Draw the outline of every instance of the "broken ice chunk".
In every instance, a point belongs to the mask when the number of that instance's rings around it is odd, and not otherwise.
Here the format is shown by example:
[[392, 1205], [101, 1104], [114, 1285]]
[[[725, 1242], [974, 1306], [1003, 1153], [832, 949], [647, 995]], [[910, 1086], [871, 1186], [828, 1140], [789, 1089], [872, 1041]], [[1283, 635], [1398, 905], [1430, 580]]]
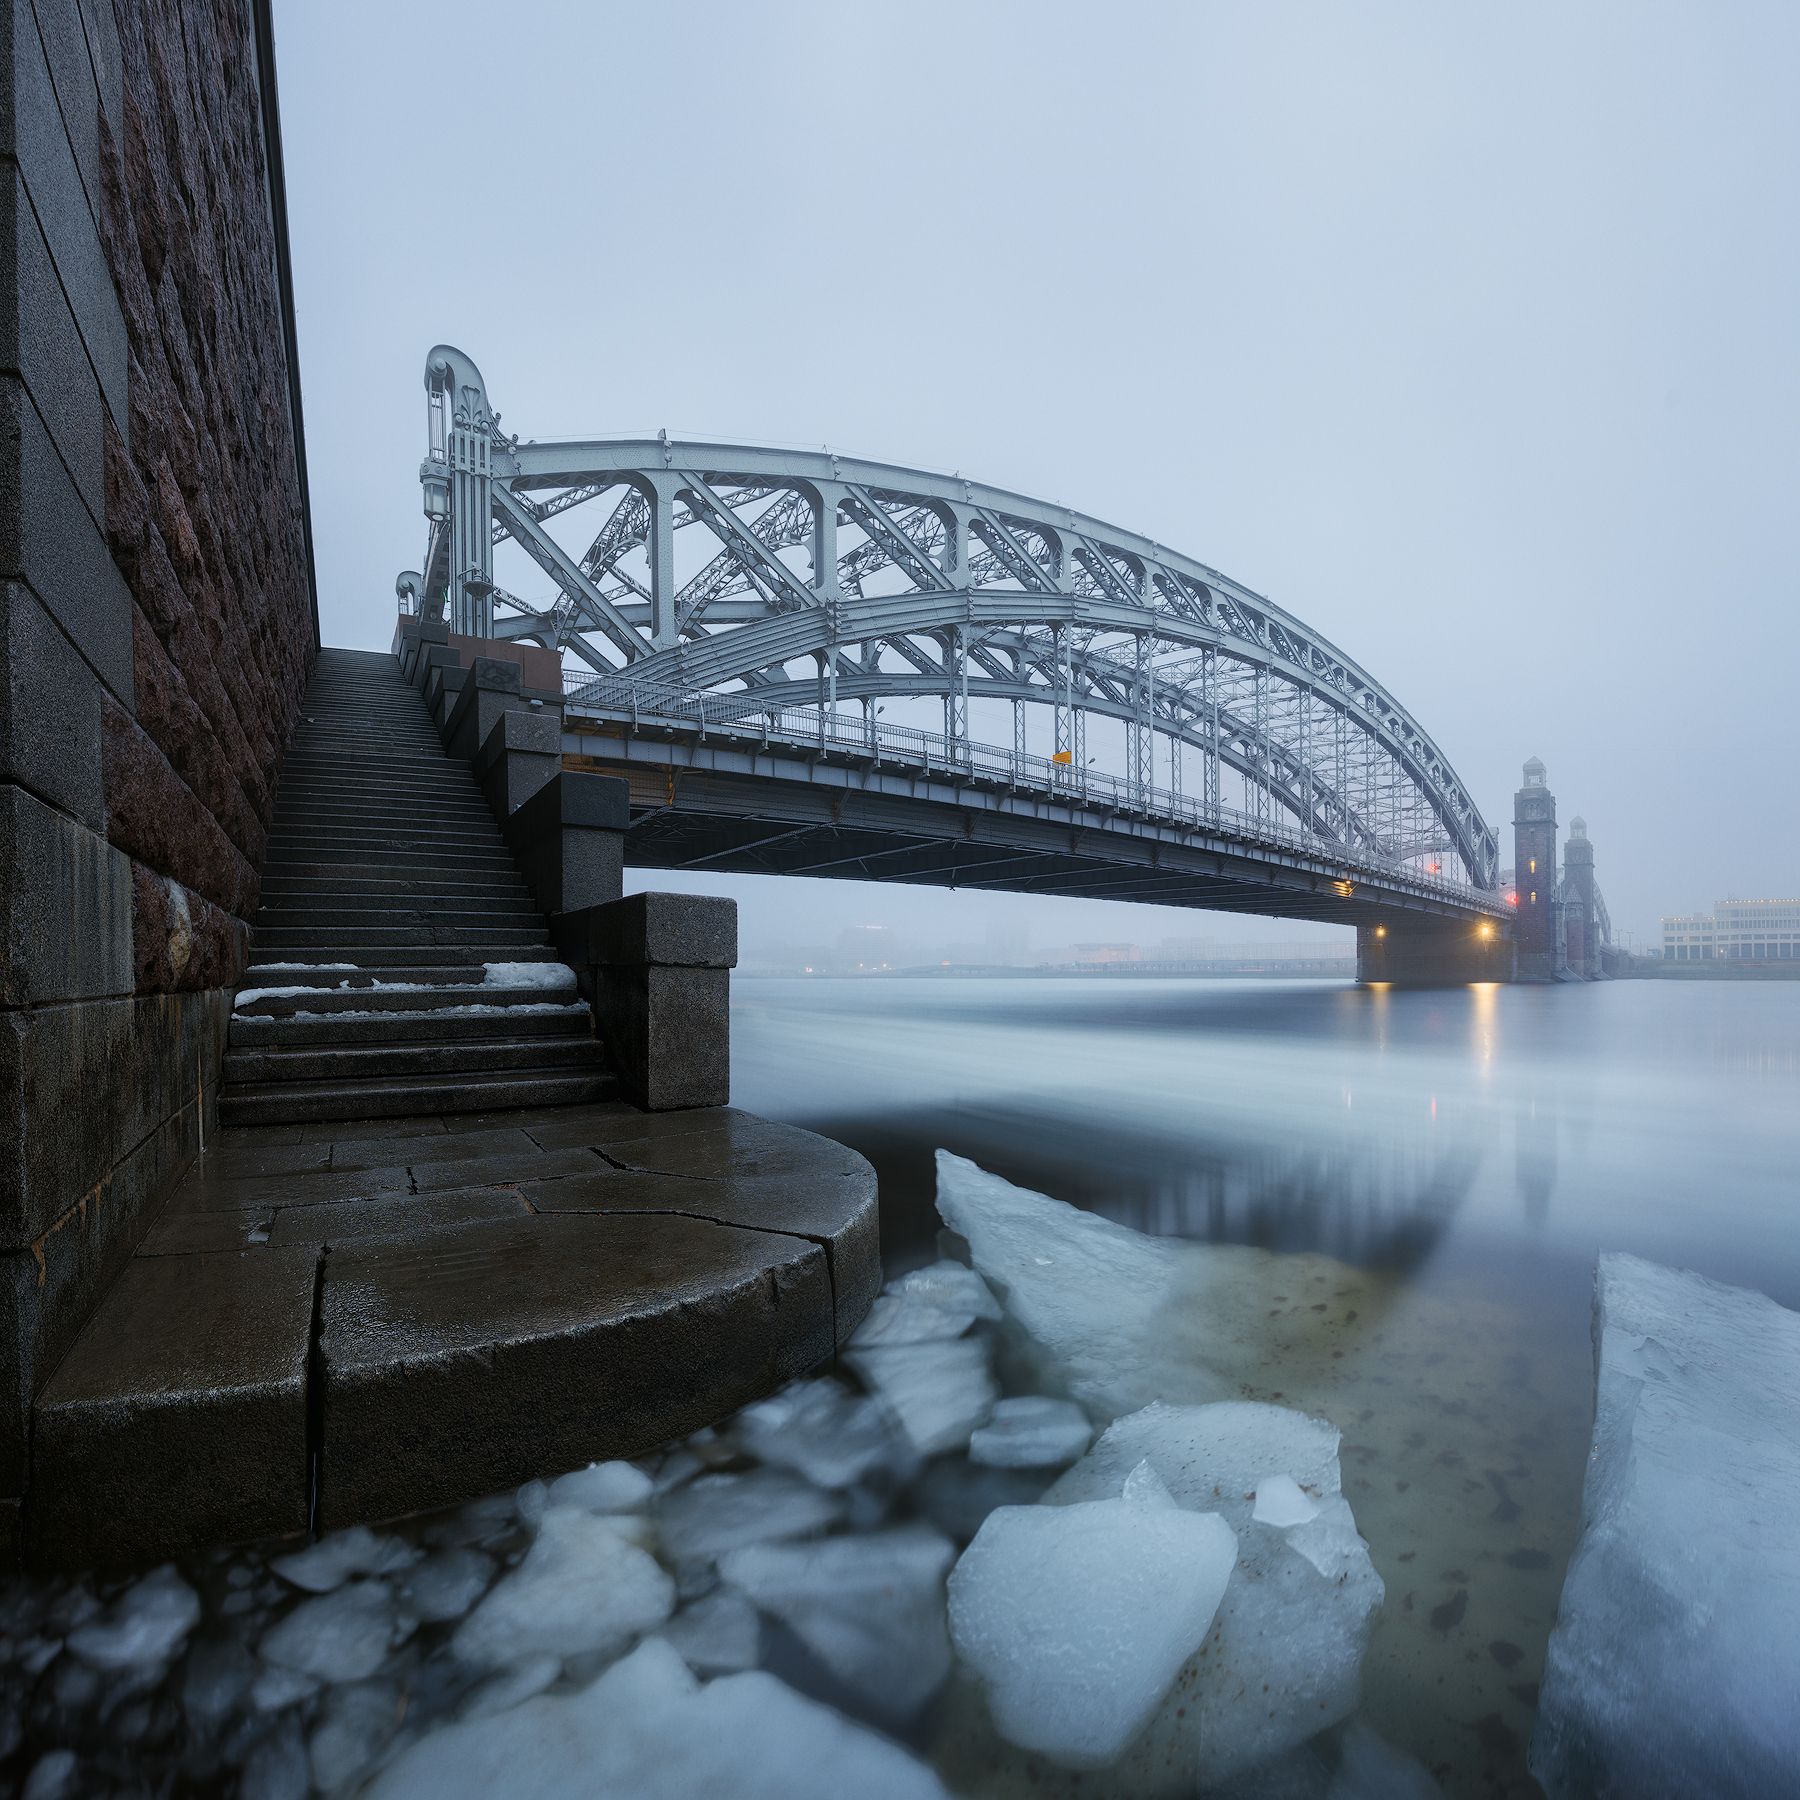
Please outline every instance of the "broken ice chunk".
[[360, 1524], [332, 1534], [301, 1550], [271, 1560], [270, 1569], [290, 1584], [312, 1593], [327, 1593], [355, 1575], [382, 1575], [404, 1569], [417, 1560], [418, 1552], [401, 1539], [381, 1536]]
[[1352, 1720], [1339, 1737], [1339, 1759], [1324, 1800], [1443, 1800], [1442, 1789], [1420, 1762], [1392, 1746], [1359, 1720]]
[[1072, 1462], [1087, 1449], [1093, 1430], [1083, 1410], [1072, 1402], [1040, 1396], [1022, 1396], [998, 1400], [987, 1423], [973, 1431], [968, 1452], [973, 1463], [1009, 1468], [1052, 1468]]
[[654, 1485], [649, 1477], [630, 1462], [608, 1461], [564, 1474], [551, 1483], [547, 1492], [550, 1504], [578, 1506], [592, 1513], [616, 1514], [634, 1511], [648, 1504]]
[[674, 1606], [674, 1582], [648, 1553], [622, 1536], [609, 1520], [571, 1506], [551, 1506], [543, 1513], [535, 1541], [519, 1567], [500, 1579], [458, 1629], [451, 1643], [456, 1656], [467, 1662], [498, 1668], [542, 1651], [566, 1658], [587, 1654], [615, 1654], [668, 1617]]
[[884, 1714], [901, 1720], [914, 1715], [948, 1675], [951, 1662], [944, 1615], [944, 1576], [956, 1554], [949, 1540], [929, 1527], [917, 1524], [799, 1544], [763, 1544], [738, 1550], [721, 1559], [721, 1574], [764, 1610], [788, 1625], [836, 1679]]
[[301, 1602], [262, 1636], [258, 1650], [265, 1660], [292, 1671], [324, 1681], [358, 1680], [374, 1674], [385, 1659], [397, 1636], [398, 1624], [392, 1598], [385, 1583], [370, 1578]]
[[999, 1305], [981, 1277], [964, 1264], [946, 1260], [901, 1276], [885, 1286], [851, 1340], [856, 1347], [935, 1341], [961, 1336], [977, 1319], [996, 1322], [1002, 1317]]
[[1305, 1524], [1318, 1517], [1321, 1509], [1319, 1502], [1310, 1497], [1289, 1474], [1273, 1474], [1262, 1478], [1256, 1486], [1253, 1517], [1256, 1522], [1284, 1529]]
[[198, 1596], [169, 1564], [141, 1578], [119, 1597], [103, 1618], [82, 1624], [69, 1634], [68, 1647], [88, 1665], [110, 1671], [163, 1663], [178, 1650], [201, 1616]]
[[1236, 1562], [1236, 1536], [1221, 1518], [1180, 1509], [1155, 1477], [1132, 1482], [1130, 1495], [1073, 1505], [1003, 1508], [990, 1515], [949, 1578], [950, 1625], [957, 1654], [983, 1681], [996, 1727], [1012, 1742], [1073, 1768], [1097, 1768], [1116, 1759], [1155, 1712], [1184, 1663], [1204, 1642]]
[[882, 1345], [847, 1351], [844, 1360], [870, 1387], [898, 1421], [913, 1449], [923, 1457], [965, 1447], [973, 1429], [988, 1418], [997, 1397], [986, 1345], [976, 1338], [958, 1338], [942, 1341]]
[[724, 1586], [680, 1609], [658, 1635], [675, 1648], [691, 1669], [700, 1674], [733, 1673], [756, 1666], [760, 1644], [761, 1623], [753, 1602], [739, 1589]]
[[442, 1551], [408, 1571], [400, 1585], [401, 1602], [421, 1621], [440, 1622], [461, 1618], [483, 1594], [494, 1573], [493, 1561], [480, 1551], [464, 1547]]
[[736, 1800], [841, 1800], [848, 1794], [883, 1800], [949, 1800], [933, 1772], [899, 1747], [802, 1697], [768, 1674], [752, 1670], [701, 1686], [669, 1645], [652, 1638], [584, 1689], [562, 1697], [540, 1696], [497, 1716], [444, 1726], [413, 1744], [375, 1777], [367, 1800], [492, 1800], [561, 1800], [570, 1794], [631, 1795], [633, 1800], [688, 1800], [703, 1794], [731, 1795]]
[[483, 1682], [466, 1697], [457, 1715], [462, 1719], [475, 1719], [506, 1711], [549, 1688], [562, 1672], [562, 1659], [549, 1653], [537, 1653]]
[[744, 1474], [714, 1474], [698, 1477], [660, 1497], [656, 1522], [666, 1554], [675, 1561], [706, 1560], [747, 1544], [808, 1535], [835, 1523], [842, 1511], [842, 1500], [795, 1476], [774, 1470], [759, 1470]]
[[[1237, 1533], [1238, 1559], [1202, 1657], [1190, 1657], [1179, 1676], [1179, 1694], [1161, 1705], [1127, 1755], [1118, 1777], [1144, 1795], [1208, 1789], [1286, 1753], [1353, 1711], [1359, 1698], [1361, 1661], [1383, 1589], [1339, 1489], [1338, 1434], [1327, 1422], [1276, 1406], [1225, 1401], [1197, 1407], [1150, 1406], [1117, 1421], [1045, 1497], [1049, 1505], [1091, 1501], [1113, 1491], [1147, 1459], [1181, 1507], [1218, 1512]], [[1255, 1519], [1254, 1494], [1266, 1480], [1279, 1474], [1319, 1499], [1316, 1517], [1283, 1529]], [[1246, 1692], [1262, 1697], [1257, 1707], [1243, 1705]]]
[[1529, 1768], [1552, 1797], [1591, 1793], [1732, 1796], [1793, 1793], [1800, 1762], [1800, 1381], [1800, 1316], [1760, 1294], [1621, 1254], [1600, 1257], [1595, 1287], [1596, 1408], [1578, 1541], [1569, 1564], [1543, 1676]]
[[846, 1488], [882, 1463], [897, 1465], [911, 1460], [878, 1402], [852, 1394], [834, 1380], [795, 1381], [774, 1395], [741, 1411], [731, 1429], [747, 1451], [763, 1462], [791, 1468], [822, 1487]]
[[400, 1693], [393, 1683], [379, 1680], [355, 1682], [335, 1687], [329, 1693], [307, 1747], [315, 1787], [323, 1794], [334, 1794], [347, 1787], [368, 1768], [398, 1729], [401, 1715]]

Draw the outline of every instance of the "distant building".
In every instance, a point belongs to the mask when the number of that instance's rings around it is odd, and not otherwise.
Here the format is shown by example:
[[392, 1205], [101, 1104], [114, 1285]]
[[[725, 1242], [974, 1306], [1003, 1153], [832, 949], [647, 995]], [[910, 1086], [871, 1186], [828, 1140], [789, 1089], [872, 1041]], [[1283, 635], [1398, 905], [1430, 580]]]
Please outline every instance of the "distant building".
[[1718, 901], [1712, 914], [1665, 916], [1661, 921], [1663, 958], [1670, 961], [1749, 960], [1800, 960], [1800, 898], [1730, 899]]
[[1556, 800], [1547, 786], [1545, 765], [1535, 755], [1524, 764], [1522, 787], [1515, 794], [1514, 836], [1516, 899], [1515, 945], [1517, 978], [1524, 981], [1554, 980], [1565, 965], [1557, 899], [1556, 850]]

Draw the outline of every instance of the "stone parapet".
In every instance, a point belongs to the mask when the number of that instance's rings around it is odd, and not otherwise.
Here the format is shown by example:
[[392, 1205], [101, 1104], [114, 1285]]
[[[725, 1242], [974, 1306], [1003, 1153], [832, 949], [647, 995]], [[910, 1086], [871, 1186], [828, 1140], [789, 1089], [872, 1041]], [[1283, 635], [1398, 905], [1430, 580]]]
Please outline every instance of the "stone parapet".
[[730, 1090], [729, 981], [737, 959], [736, 902], [725, 898], [664, 893], [640, 893], [552, 920], [559, 948], [592, 991], [601, 1040], [629, 1098], [648, 1111], [724, 1105]]

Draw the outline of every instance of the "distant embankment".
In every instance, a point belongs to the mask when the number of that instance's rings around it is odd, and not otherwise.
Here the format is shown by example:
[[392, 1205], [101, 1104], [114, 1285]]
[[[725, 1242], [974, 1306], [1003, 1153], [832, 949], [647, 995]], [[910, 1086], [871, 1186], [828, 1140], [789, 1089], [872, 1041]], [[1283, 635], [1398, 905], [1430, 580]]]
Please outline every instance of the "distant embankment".
[[1695, 981], [1800, 981], [1800, 961], [1730, 959], [1698, 962], [1670, 962], [1653, 958], [1631, 957], [1620, 959], [1618, 966], [1608, 971], [1620, 978], [1635, 978]]

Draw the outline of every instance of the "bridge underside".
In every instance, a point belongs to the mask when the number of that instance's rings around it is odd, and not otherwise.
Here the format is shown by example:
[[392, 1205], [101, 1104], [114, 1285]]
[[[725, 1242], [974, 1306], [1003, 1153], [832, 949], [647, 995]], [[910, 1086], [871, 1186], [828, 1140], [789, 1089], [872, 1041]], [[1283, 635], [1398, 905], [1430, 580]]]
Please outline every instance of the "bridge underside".
[[1281, 917], [1384, 930], [1410, 920], [1431, 933], [1480, 938], [1484, 948], [1510, 939], [1503, 921], [1426, 889], [1371, 880], [1301, 849], [1276, 849], [1067, 800], [868, 766], [589, 730], [565, 733], [566, 762], [629, 780], [633, 815], [625, 856], [633, 866], [729, 873], [799, 875], [1138, 902]]

